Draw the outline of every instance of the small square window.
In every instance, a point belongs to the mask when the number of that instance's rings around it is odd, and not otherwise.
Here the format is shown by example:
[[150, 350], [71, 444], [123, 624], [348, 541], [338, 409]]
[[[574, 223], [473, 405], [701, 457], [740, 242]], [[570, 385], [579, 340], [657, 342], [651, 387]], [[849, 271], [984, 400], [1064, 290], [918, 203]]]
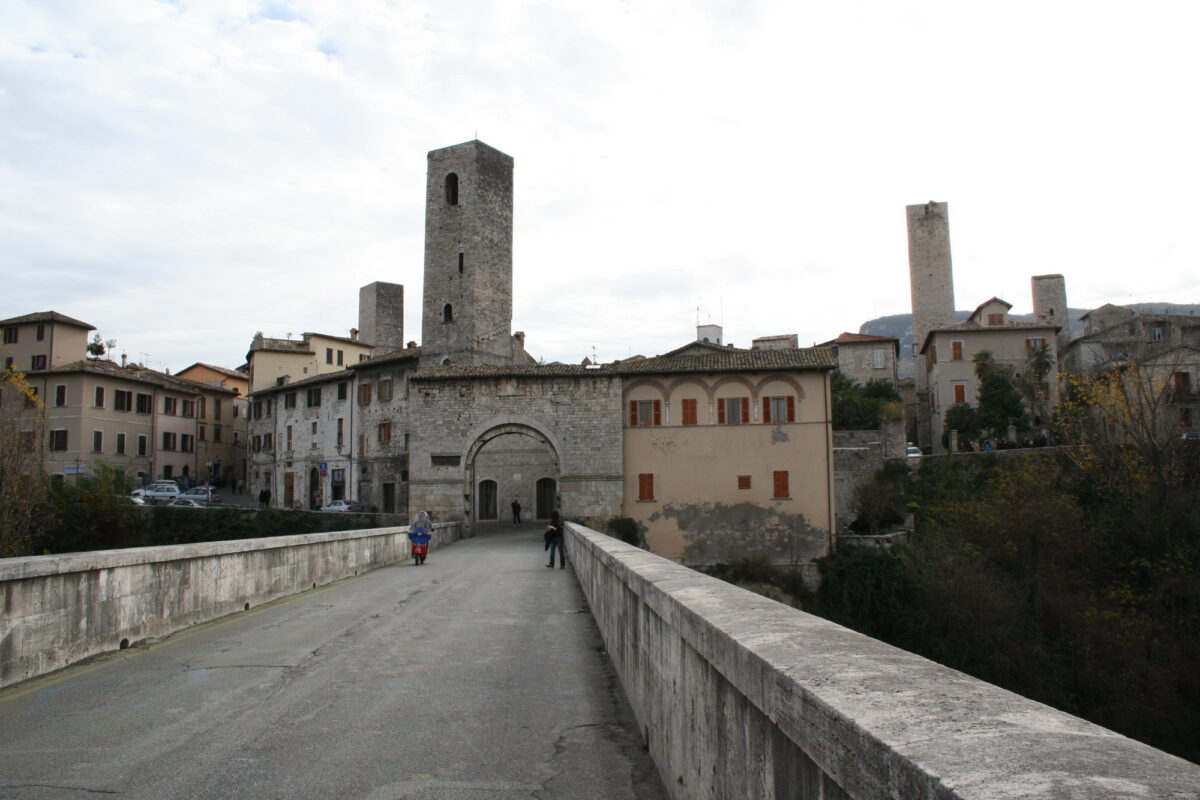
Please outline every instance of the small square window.
[[747, 475], [739, 475], [737, 478], [737, 488], [740, 490], [747, 490], [751, 489], [751, 476]]

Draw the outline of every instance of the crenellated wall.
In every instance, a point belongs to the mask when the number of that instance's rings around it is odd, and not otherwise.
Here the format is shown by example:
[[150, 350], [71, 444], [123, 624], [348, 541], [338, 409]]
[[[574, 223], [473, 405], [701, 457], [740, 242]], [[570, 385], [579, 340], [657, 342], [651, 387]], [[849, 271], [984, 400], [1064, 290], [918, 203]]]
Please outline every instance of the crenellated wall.
[[[408, 527], [385, 528], [120, 550], [98, 551], [0, 560], [0, 598], [4, 612], [0, 622], [0, 687], [47, 673], [99, 653], [120, 649], [143, 639], [160, 636], [405, 559], [409, 554]], [[462, 529], [458, 523], [436, 524], [431, 549], [458, 539]]]
[[1112, 732], [844, 628], [709, 577], [574, 523], [568, 526], [568, 553], [649, 749], [672, 798], [793, 798], [821, 800], [1052, 798], [1200, 798], [1200, 767]]

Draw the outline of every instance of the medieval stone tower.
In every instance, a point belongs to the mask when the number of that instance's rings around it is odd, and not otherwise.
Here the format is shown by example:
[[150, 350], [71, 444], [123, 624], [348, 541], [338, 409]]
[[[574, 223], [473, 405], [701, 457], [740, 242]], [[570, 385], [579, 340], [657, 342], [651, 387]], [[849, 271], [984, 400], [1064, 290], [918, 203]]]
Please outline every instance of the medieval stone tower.
[[467, 365], [512, 363], [522, 348], [512, 335], [513, 158], [477, 140], [428, 152], [421, 366], [425, 368], [445, 364]]
[[361, 339], [375, 347], [375, 355], [383, 355], [400, 350], [404, 347], [403, 328], [403, 285], [376, 281], [360, 288], [359, 297], [359, 325]]
[[1061, 326], [1057, 338], [1058, 352], [1062, 351], [1070, 340], [1070, 323], [1064, 277], [1060, 274], [1035, 276], [1031, 277], [1034, 313], [1036, 320], [1043, 324]]
[[[955, 316], [953, 283], [947, 203], [932, 202], [906, 206], [912, 305], [914, 353], [919, 353], [929, 330], [955, 325]], [[930, 444], [930, 432], [928, 410], [928, 373], [919, 359], [915, 365], [915, 385], [918, 407], [918, 440], [923, 447]]]

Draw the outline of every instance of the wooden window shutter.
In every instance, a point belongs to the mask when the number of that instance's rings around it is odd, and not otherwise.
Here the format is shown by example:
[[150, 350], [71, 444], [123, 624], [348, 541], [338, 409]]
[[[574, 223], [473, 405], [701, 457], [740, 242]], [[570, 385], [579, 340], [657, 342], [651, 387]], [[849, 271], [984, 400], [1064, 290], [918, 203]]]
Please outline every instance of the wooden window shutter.
[[653, 424], [656, 426], [661, 426], [662, 422], [662, 417], [661, 400], [653, 400]]
[[653, 474], [644, 473], [639, 475], [639, 500], [648, 501], [654, 499], [654, 478]]
[[694, 399], [682, 399], [682, 425], [697, 425], [697, 401]]
[[770, 413], [771, 401], [769, 397], [762, 397], [762, 422], [765, 423], [773, 422]]
[[773, 471], [774, 494], [774, 498], [786, 498], [790, 496], [789, 493], [788, 479], [789, 475], [787, 471]]
[[741, 400], [741, 424], [747, 424], [750, 422], [750, 399], [744, 396]]
[[636, 400], [630, 400], [630, 421], [629, 423], [631, 427], [638, 425], [637, 402]]
[[791, 395], [787, 396], [786, 404], [787, 422], [795, 422], [795, 397]]
[[717, 400], [718, 424], [726, 424], [725, 400], [724, 398]]

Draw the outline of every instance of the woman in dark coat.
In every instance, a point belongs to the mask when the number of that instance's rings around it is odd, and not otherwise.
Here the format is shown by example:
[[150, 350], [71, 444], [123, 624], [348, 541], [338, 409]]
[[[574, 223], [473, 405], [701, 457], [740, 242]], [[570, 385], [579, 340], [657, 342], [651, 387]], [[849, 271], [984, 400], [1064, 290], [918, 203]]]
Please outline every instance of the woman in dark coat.
[[549, 546], [549, 562], [546, 566], [552, 569], [556, 548], [558, 553], [561, 568], [565, 568], [564, 531], [564, 522], [559, 510], [556, 509], [552, 512], [546, 535]]

